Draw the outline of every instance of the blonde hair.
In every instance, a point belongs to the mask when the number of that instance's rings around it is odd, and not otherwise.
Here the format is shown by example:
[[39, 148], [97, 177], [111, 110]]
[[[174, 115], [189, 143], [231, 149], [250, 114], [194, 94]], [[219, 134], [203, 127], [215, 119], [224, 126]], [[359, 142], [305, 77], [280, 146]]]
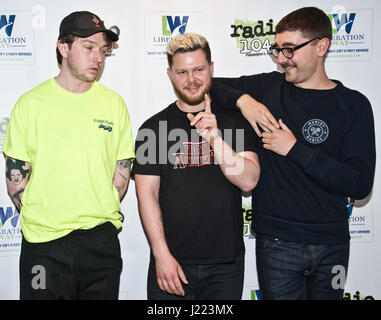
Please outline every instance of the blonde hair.
[[203, 50], [206, 56], [206, 58], [209, 64], [211, 63], [211, 54], [209, 44], [205, 37], [195, 33], [187, 33], [183, 34], [179, 34], [172, 39], [172, 40], [168, 42], [166, 50], [167, 54], [168, 63], [171, 68], [173, 61], [173, 56], [177, 53], [181, 53], [195, 51], [199, 49]]

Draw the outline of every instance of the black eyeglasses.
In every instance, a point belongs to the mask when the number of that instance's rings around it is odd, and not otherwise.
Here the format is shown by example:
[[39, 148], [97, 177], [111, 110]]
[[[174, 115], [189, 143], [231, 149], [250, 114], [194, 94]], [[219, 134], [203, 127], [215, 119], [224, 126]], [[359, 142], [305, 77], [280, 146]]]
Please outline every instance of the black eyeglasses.
[[286, 58], [290, 59], [293, 58], [294, 54], [294, 50], [295, 51], [307, 45], [313, 41], [319, 39], [319, 40], [322, 38], [318, 37], [316, 37], [308, 41], [298, 45], [292, 48], [293, 47], [286, 47], [280, 48], [275, 45], [275, 44], [271, 46], [269, 50], [269, 54], [273, 55], [276, 59], [278, 56], [280, 51]]

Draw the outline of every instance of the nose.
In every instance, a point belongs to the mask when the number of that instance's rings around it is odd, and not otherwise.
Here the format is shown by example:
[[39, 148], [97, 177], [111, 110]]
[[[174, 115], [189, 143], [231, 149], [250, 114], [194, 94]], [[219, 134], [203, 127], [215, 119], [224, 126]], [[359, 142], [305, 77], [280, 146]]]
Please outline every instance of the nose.
[[278, 53], [277, 62], [280, 64], [287, 62], [289, 59], [284, 56], [282, 52], [280, 52]]
[[105, 56], [103, 52], [100, 50], [94, 50], [93, 53], [93, 61], [99, 63], [103, 62], [105, 60]]
[[190, 71], [188, 74], [188, 80], [187, 78], [188, 82], [193, 82], [194, 80], [194, 76], [193, 71]]

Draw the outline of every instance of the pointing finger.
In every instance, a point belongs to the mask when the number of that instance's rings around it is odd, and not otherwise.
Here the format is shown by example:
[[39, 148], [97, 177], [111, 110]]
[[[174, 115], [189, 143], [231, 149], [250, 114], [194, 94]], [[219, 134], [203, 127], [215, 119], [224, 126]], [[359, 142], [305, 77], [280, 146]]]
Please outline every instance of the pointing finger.
[[208, 94], [206, 92], [204, 96], [205, 112], [210, 113], [211, 113], [210, 98]]

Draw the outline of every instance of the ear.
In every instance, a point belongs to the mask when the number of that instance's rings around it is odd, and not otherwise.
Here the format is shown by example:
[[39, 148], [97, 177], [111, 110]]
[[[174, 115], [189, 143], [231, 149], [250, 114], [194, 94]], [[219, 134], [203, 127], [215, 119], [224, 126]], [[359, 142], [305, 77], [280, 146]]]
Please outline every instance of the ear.
[[210, 64], [210, 67], [211, 77], [215, 76], [214, 75], [214, 63], [213, 60]]
[[63, 43], [59, 40], [57, 43], [57, 47], [59, 51], [63, 58], [67, 58], [68, 54], [69, 50], [70, 52], [69, 45], [67, 43]]
[[170, 67], [167, 68], [167, 73], [170, 80], [172, 81], [172, 72]]
[[318, 52], [318, 56], [324, 57], [327, 53], [330, 46], [330, 40], [328, 38], [324, 38], [320, 40], [317, 46]]

